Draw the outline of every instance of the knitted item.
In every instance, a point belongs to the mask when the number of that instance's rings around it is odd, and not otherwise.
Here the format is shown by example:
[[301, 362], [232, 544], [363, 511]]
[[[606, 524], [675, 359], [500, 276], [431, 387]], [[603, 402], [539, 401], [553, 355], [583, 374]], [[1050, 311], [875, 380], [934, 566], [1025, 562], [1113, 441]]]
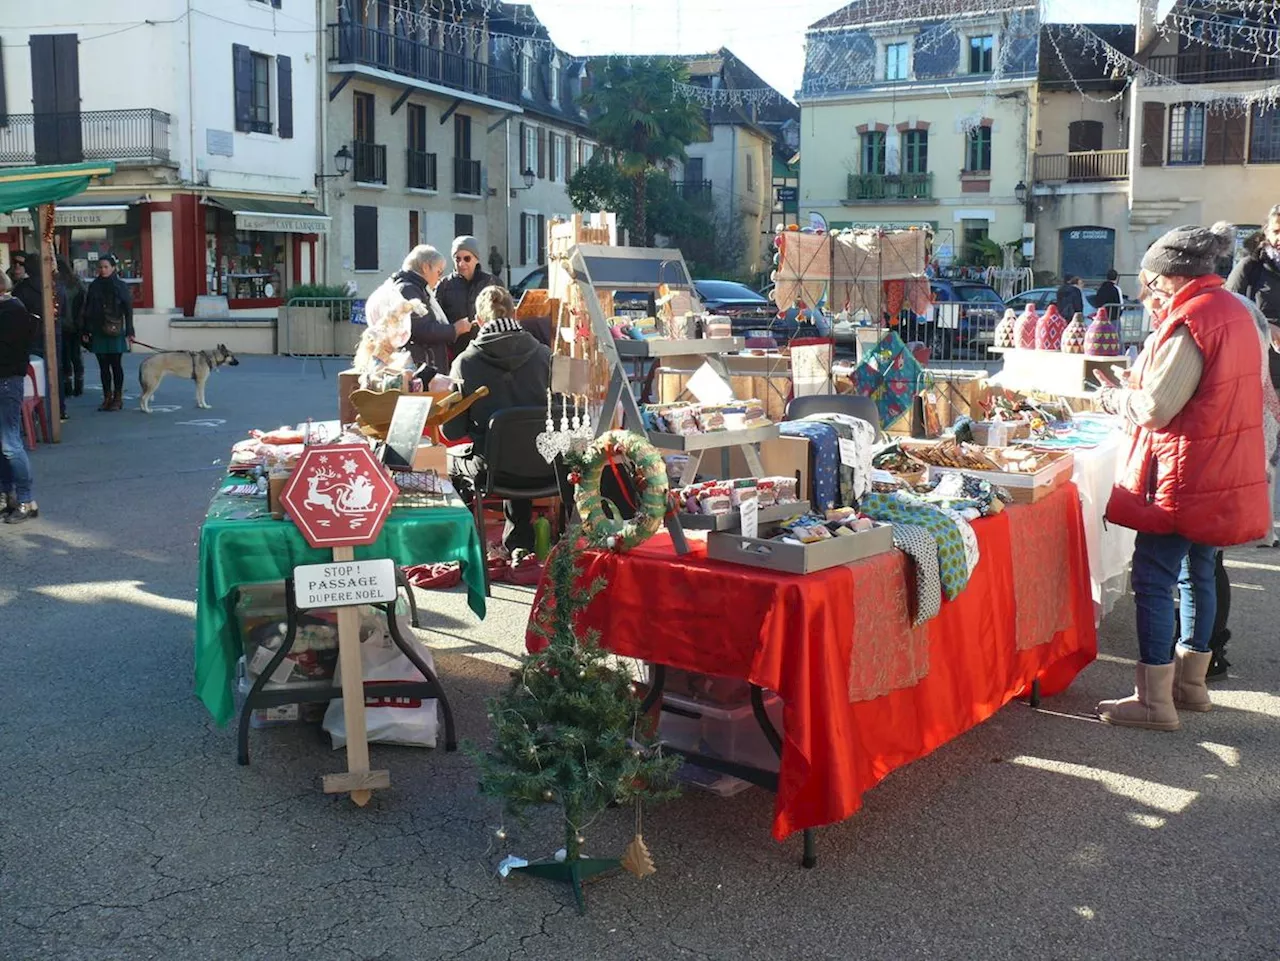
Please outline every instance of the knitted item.
[[1219, 222], [1211, 228], [1192, 225], [1180, 226], [1166, 233], [1151, 245], [1142, 261], [1142, 269], [1158, 275], [1178, 277], [1198, 277], [1214, 273], [1218, 259], [1226, 256], [1234, 249], [1234, 227], [1224, 222]]

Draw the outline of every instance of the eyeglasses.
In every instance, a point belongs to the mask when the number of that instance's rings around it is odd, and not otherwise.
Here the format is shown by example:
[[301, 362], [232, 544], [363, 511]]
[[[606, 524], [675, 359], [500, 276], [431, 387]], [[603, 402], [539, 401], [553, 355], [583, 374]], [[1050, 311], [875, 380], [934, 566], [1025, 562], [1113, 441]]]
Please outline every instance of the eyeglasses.
[[1158, 287], [1155, 286], [1156, 276], [1152, 276], [1144, 280], [1143, 284], [1146, 289], [1153, 294], [1161, 293]]
[[475, 263], [477, 259], [469, 255], [459, 255], [455, 257], [455, 263]]

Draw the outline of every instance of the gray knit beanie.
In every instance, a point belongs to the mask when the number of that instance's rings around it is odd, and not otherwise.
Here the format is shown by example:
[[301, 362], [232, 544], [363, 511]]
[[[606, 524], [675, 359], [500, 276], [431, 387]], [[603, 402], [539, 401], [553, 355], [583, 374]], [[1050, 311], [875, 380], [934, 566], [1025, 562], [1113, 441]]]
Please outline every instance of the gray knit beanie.
[[1200, 277], [1215, 272], [1218, 259], [1229, 255], [1233, 251], [1235, 241], [1234, 226], [1220, 221], [1209, 228], [1193, 225], [1180, 226], [1166, 233], [1149, 248], [1140, 267], [1150, 273], [1166, 276]]
[[470, 235], [460, 235], [453, 240], [451, 251], [451, 256], [455, 258], [460, 250], [465, 250], [473, 254], [478, 262], [481, 257], [479, 245], [475, 237]]

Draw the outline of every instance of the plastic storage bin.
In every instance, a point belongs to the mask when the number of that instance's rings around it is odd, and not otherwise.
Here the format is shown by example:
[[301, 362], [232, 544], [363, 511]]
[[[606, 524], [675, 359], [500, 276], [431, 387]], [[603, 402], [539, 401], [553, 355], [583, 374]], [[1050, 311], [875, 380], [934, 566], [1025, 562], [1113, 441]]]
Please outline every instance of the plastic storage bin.
[[[730, 706], [719, 706], [672, 694], [664, 694], [659, 726], [659, 737], [671, 747], [767, 771], [778, 772], [779, 759], [756, 720], [749, 701]], [[781, 736], [783, 730], [782, 711], [784, 702], [775, 694], [768, 692], [764, 696], [765, 712]]]
[[[253, 729], [264, 729], [291, 725], [303, 720], [300, 703], [292, 703], [269, 708], [257, 708], [251, 713], [250, 724]], [[237, 695], [236, 713], [239, 714], [253, 684], [246, 672], [245, 659], [241, 657], [238, 662], [236, 671], [237, 681], [236, 689]]]

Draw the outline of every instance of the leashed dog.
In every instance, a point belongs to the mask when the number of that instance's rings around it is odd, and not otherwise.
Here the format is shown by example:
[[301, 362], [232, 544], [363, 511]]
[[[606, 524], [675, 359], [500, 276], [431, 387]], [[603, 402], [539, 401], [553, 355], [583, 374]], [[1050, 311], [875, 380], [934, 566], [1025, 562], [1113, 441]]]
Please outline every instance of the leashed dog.
[[165, 351], [150, 355], [142, 363], [139, 370], [139, 378], [141, 387], [140, 408], [143, 412], [151, 413], [150, 402], [163, 378], [170, 374], [193, 380], [195, 384], [195, 396], [196, 406], [201, 409], [211, 409], [205, 398], [205, 386], [209, 376], [213, 371], [223, 366], [237, 366], [239, 362], [231, 351], [222, 343], [212, 350], [192, 351]]

